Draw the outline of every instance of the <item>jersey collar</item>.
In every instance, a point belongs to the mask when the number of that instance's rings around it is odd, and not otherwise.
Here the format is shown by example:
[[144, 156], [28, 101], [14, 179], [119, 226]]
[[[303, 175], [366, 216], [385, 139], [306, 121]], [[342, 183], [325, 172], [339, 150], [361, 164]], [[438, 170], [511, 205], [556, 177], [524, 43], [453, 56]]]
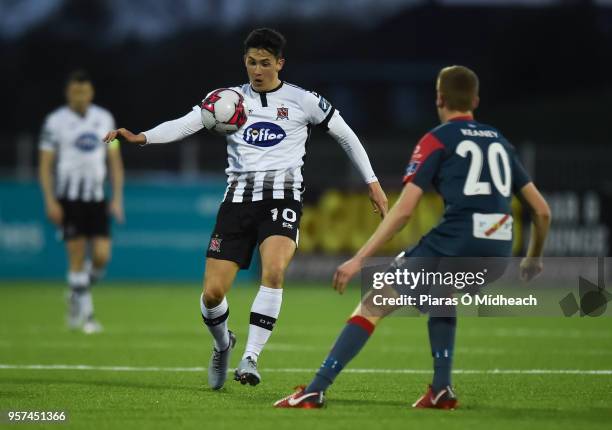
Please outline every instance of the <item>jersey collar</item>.
[[474, 117], [470, 115], [463, 115], [465, 116], [460, 116], [454, 117], [448, 120], [449, 122], [454, 121], [473, 121], [474, 119]]
[[91, 111], [91, 106], [90, 104], [84, 114], [81, 114], [72, 109], [67, 103], [66, 106], [66, 107], [71, 114], [76, 117], [80, 120], [82, 120], [86, 119]]
[[279, 85], [273, 89], [272, 90], [264, 91], [258, 91], [253, 88], [251, 84], [249, 84], [251, 88], [252, 91], [259, 94], [265, 94], [274, 92], [278, 90], [283, 86], [284, 83], [285, 82], [281, 80]]

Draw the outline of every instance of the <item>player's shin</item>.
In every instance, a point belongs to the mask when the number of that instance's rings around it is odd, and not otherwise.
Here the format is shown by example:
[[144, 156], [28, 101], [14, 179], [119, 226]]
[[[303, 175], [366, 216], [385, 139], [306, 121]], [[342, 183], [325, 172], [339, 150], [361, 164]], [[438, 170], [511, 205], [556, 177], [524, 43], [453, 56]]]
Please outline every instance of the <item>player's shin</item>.
[[79, 272], [69, 272], [68, 277], [68, 282], [70, 290], [69, 301], [69, 308], [68, 323], [70, 328], [78, 328], [88, 320], [93, 318], [93, 302], [90, 289], [89, 274], [85, 271]]
[[88, 272], [89, 280], [89, 285], [92, 286], [94, 285], [102, 279], [103, 279], [106, 274], [106, 270], [105, 266], [97, 267], [90, 259], [86, 259], [84, 263], [84, 271]]
[[305, 390], [306, 393], [325, 391], [333, 382], [342, 369], [358, 354], [372, 334], [375, 327], [369, 320], [361, 316], [353, 316], [348, 320], [347, 324], [337, 339], [329, 354], [317, 372], [315, 377]]
[[206, 308], [204, 301], [204, 296], [202, 295], [200, 299], [200, 307], [204, 323], [213, 337], [216, 351], [224, 351], [228, 348], [230, 340], [228, 330], [227, 319], [229, 315], [229, 308], [226, 298], [224, 297], [220, 304], [212, 308]]
[[270, 337], [281, 309], [283, 289], [279, 289], [269, 288], [261, 285], [252, 305], [250, 315], [249, 333], [246, 347], [243, 359], [250, 357], [256, 362], [262, 350]]
[[95, 267], [92, 266], [92, 267], [89, 273], [90, 277], [90, 281], [91, 285], [92, 285], [98, 282], [103, 279], [106, 273], [106, 271], [104, 267], [99, 268]]

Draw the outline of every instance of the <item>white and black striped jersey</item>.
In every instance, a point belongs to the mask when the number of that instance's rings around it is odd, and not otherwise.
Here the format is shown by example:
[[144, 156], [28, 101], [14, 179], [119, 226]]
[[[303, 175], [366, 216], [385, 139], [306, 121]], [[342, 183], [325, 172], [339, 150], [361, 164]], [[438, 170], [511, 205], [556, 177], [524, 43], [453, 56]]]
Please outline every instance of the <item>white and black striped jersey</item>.
[[104, 182], [106, 174], [106, 161], [107, 145], [103, 142], [103, 138], [107, 132], [115, 128], [115, 120], [109, 111], [96, 105], [91, 105], [85, 115], [81, 115], [66, 106], [60, 107], [48, 115], [43, 126], [39, 146], [41, 150], [52, 151], [56, 153], [56, 196], [63, 199], [89, 201], [102, 201], [104, 197]]
[[[257, 92], [248, 84], [231, 88], [241, 93], [244, 97], [248, 115], [247, 122], [239, 131], [227, 137], [228, 166], [225, 171], [228, 177], [228, 184], [224, 198], [225, 201], [242, 202], [289, 198], [301, 201], [304, 188], [302, 172], [303, 160], [311, 126], [320, 125], [339, 141], [361, 173], [367, 183], [377, 181], [364, 149], [358, 139], [331, 104], [322, 96], [283, 81], [276, 89], [266, 92]], [[200, 106], [194, 106], [190, 113], [179, 119], [161, 124], [153, 129], [144, 132], [148, 143], [163, 143], [183, 138], [203, 128]]]

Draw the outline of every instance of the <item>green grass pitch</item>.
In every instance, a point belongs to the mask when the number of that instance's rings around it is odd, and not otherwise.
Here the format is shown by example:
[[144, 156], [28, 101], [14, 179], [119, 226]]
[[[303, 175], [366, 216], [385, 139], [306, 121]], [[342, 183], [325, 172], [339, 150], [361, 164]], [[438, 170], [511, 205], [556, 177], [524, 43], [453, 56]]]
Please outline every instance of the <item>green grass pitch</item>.
[[[433, 428], [585, 429], [611, 428], [612, 405], [612, 318], [471, 318], [459, 319], [456, 350], [454, 382], [462, 407], [454, 411], [413, 410], [408, 406], [424, 391], [431, 375], [425, 318], [388, 318], [375, 332], [369, 343], [327, 393], [328, 407], [322, 410], [277, 410], [271, 407], [274, 400], [290, 393], [295, 385], [308, 382], [328, 351], [358, 299], [358, 288], [353, 286], [351, 292], [340, 297], [327, 286], [287, 284], [282, 311], [269, 345], [260, 358], [263, 382], [257, 387], [243, 386], [229, 379], [223, 390], [214, 393], [207, 388], [205, 371], [212, 343], [201, 321], [198, 305], [199, 285], [144, 285], [109, 283], [95, 288], [96, 310], [106, 332], [91, 336], [67, 331], [64, 325], [64, 289], [60, 284], [0, 283], [0, 410], [67, 410], [69, 417], [68, 427], [97, 429], [112, 428], [284, 429]], [[257, 288], [253, 285], [240, 285], [229, 294], [230, 326], [238, 335], [238, 346], [232, 358], [232, 366], [239, 361], [246, 339], [249, 309]], [[30, 365], [66, 365], [66, 369], [32, 369]], [[567, 374], [554, 373], [560, 369], [581, 371]], [[521, 370], [533, 373], [503, 373], [508, 370]], [[609, 370], [601, 374], [582, 372], [591, 370]], [[501, 373], [485, 373], [496, 368]], [[75, 369], [76, 364], [90, 367]], [[56, 423], [50, 428], [64, 428]]]

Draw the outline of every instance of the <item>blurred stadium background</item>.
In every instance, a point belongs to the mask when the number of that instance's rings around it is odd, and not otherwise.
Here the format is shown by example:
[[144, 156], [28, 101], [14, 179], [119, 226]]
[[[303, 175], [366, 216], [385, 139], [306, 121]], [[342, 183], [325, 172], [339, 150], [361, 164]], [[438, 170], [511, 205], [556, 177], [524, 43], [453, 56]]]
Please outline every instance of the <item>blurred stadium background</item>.
[[[417, 139], [438, 123], [434, 105], [434, 78], [442, 65], [463, 64], [474, 68], [481, 78], [481, 105], [476, 118], [499, 127], [517, 147], [523, 161], [551, 203], [555, 217], [546, 255], [609, 255], [612, 200], [610, 117], [612, 49], [612, 1], [528, 0], [335, 0], [286, 1], [102, 0], [4, 0], [0, 2], [0, 38], [2, 86], [0, 150], [0, 279], [64, 278], [63, 248], [45, 217], [36, 180], [38, 134], [45, 115], [63, 102], [63, 85], [68, 72], [81, 66], [91, 72], [97, 89], [96, 102], [112, 111], [119, 125], [140, 131], [185, 113], [211, 89], [245, 82], [246, 76], [242, 62], [242, 41], [252, 28], [265, 25], [279, 29], [288, 37], [287, 64], [280, 78], [322, 93], [339, 109], [364, 142], [383, 187], [392, 196], [399, 191], [401, 176]], [[127, 224], [114, 228], [114, 258], [109, 268], [109, 279], [200, 280], [204, 251], [224, 186], [225, 142], [202, 132], [180, 143], [143, 148], [122, 147], [127, 176], [125, 200]], [[307, 188], [299, 256], [292, 265], [292, 276], [300, 278], [310, 273], [327, 278], [338, 259], [356, 249], [376, 226], [377, 218], [370, 213], [360, 180], [339, 146], [319, 130], [314, 132], [307, 149], [305, 172]], [[385, 250], [390, 254], [404, 248], [435, 223], [442, 209], [439, 200], [429, 195], [411, 226]], [[516, 253], [524, 249], [524, 222], [517, 224]], [[515, 203], [519, 221], [520, 203]]]
[[[389, 318], [332, 390], [329, 409], [313, 416], [274, 410], [269, 405], [296, 384], [308, 380], [360, 296], [356, 287], [342, 297], [329, 292], [329, 281], [336, 264], [360, 246], [377, 224], [360, 179], [338, 144], [316, 129], [307, 148], [305, 171], [307, 185], [300, 248], [290, 267], [281, 322], [267, 347], [262, 365], [265, 383], [252, 390], [231, 382], [218, 394], [203, 387], [211, 340], [202, 328], [197, 302], [204, 265], [204, 254], [225, 185], [226, 154], [224, 140], [201, 132], [183, 142], [142, 148], [124, 145], [126, 224], [113, 226], [113, 256], [106, 281], [95, 287], [96, 311], [106, 331], [92, 338], [67, 331], [63, 323], [66, 262], [63, 244], [46, 218], [37, 181], [38, 136], [45, 115], [63, 103], [65, 76], [76, 68], [86, 68], [93, 76], [97, 94], [95, 102], [111, 110], [119, 125], [138, 132], [188, 112], [211, 89], [246, 82], [241, 42], [254, 26], [277, 27], [288, 38], [287, 64], [280, 78], [325, 95], [361, 137], [385, 190], [392, 197], [399, 192], [404, 170], [419, 137], [436, 125], [434, 78], [441, 67], [455, 63], [472, 67], [481, 78], [481, 106], [476, 119], [497, 126], [511, 140], [553, 209], [553, 225], [545, 256], [609, 256], [612, 221], [612, 109], [612, 0], [129, 0], [0, 0], [0, 410], [68, 410], [71, 422], [80, 428], [199, 428], [212, 422], [217, 428], [306, 428], [417, 427], [495, 428], [610, 428], [612, 332], [608, 318], [464, 318], [460, 323], [455, 382], [466, 406], [451, 415], [419, 414], [406, 406], [421, 393], [432, 364], [424, 319]], [[442, 202], [431, 192], [422, 202], [412, 223], [384, 250], [389, 256], [415, 242], [441, 216]], [[232, 328], [242, 344], [246, 338], [249, 308], [256, 288], [238, 288], [230, 294]], [[527, 225], [519, 200], [515, 202], [516, 254], [524, 251]], [[257, 264], [240, 278], [242, 286], [256, 287], [260, 269]]]

